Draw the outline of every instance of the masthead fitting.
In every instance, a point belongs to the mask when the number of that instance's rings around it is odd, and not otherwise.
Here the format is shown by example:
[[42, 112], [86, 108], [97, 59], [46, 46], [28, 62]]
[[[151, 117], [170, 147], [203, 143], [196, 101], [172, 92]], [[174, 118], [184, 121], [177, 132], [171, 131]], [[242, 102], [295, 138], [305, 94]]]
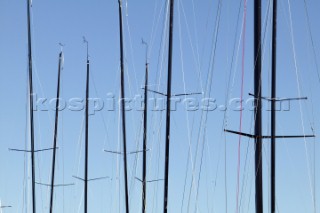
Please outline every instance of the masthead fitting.
[[149, 46], [147, 42], [142, 38], [141, 41], [142, 41], [142, 45], [145, 45], [146, 47], [146, 62], [148, 65], [148, 58]]
[[89, 59], [89, 44], [85, 36], [83, 36], [83, 43], [85, 43], [87, 47], [87, 62]]

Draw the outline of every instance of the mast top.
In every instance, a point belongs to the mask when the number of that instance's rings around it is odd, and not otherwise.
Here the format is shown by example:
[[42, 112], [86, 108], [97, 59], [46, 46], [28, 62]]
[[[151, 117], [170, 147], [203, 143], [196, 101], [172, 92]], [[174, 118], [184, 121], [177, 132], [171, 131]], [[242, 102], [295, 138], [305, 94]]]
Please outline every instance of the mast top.
[[63, 70], [64, 64], [64, 58], [63, 49], [65, 45], [66, 44], [59, 43], [60, 49], [59, 58], [61, 58], [61, 65], [60, 63], [61, 70]]
[[59, 43], [61, 54], [63, 51], [63, 47], [64, 49], [65, 44], [62, 44], [61, 42]]
[[85, 43], [87, 48], [87, 63], [89, 63], [89, 44], [84, 35], [83, 38], [83, 43]]
[[142, 38], [142, 45], [145, 45], [146, 47], [146, 56], [145, 54], [146, 60], [146, 64], [148, 64], [148, 58], [149, 50], [149, 46], [147, 42], [143, 40], [145, 39]]

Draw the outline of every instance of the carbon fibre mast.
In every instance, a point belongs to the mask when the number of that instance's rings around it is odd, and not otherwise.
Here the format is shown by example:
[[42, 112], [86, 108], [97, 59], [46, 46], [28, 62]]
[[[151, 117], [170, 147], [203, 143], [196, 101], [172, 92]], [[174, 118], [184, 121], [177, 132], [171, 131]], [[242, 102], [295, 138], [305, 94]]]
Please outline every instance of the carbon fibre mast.
[[127, 163], [127, 152], [126, 131], [126, 124], [125, 103], [125, 99], [124, 101], [125, 95], [124, 74], [124, 55], [123, 38], [123, 34], [122, 7], [122, 0], [118, 0], [119, 11], [119, 15], [120, 45], [120, 60], [121, 72], [120, 76], [121, 80], [121, 93], [120, 97], [121, 105], [122, 125], [123, 154], [124, 153], [123, 157], [124, 163], [124, 173], [125, 193], [125, 201], [126, 213], [129, 213], [129, 193], [128, 184]]
[[[32, 187], [31, 191], [32, 197], [32, 213], [36, 213], [36, 184], [44, 185], [41, 183], [37, 183], [35, 179], [36, 178], [35, 171], [35, 153], [37, 153], [45, 151], [50, 151], [56, 148], [43, 148], [35, 150], [34, 126], [34, 117], [33, 94], [33, 68], [32, 63], [33, 65], [32, 52], [32, 44], [31, 21], [31, 9], [32, 5], [31, 0], [27, 0], [27, 20], [28, 42], [28, 82], [29, 90], [28, 94], [29, 98], [29, 108], [30, 142], [30, 150], [23, 149], [9, 148], [9, 151], [28, 153], [32, 154], [31, 155], [31, 182]], [[10, 207], [12, 206], [7, 206]]]
[[[271, 212], [274, 213], [276, 204], [275, 193], [275, 142], [277, 138], [281, 139], [288, 138], [312, 138], [316, 136], [314, 134], [292, 135], [276, 135], [276, 102], [282, 101], [299, 100], [307, 100], [307, 97], [287, 98], [276, 98], [276, 56], [277, 16], [277, 0], [274, 0], [273, 6], [272, 47], [272, 75], [271, 98], [265, 97], [262, 96], [262, 79], [261, 54], [262, 50], [261, 29], [261, 0], [255, 0], [254, 3], [254, 94], [249, 93], [249, 95], [254, 97], [254, 113], [255, 127], [254, 134], [250, 134], [226, 129], [223, 131], [244, 136], [254, 139], [255, 147], [255, 213], [263, 213], [263, 186], [262, 153], [262, 139], [271, 139]], [[262, 100], [266, 100], [271, 102], [271, 135], [262, 135]]]
[[142, 182], [142, 187], [143, 185], [142, 192], [142, 213], [145, 213], [146, 211], [146, 187], [147, 163], [147, 120], [148, 100], [148, 54], [148, 44], [143, 41], [143, 45], [144, 43], [146, 46], [146, 53], [145, 72], [145, 77], [144, 96], [144, 122], [143, 141], [143, 163]]
[[168, 212], [168, 202], [169, 180], [169, 168], [170, 146], [170, 117], [171, 111], [170, 113], [171, 101], [171, 93], [172, 71], [172, 63], [173, 41], [173, 35], [174, 13], [174, 0], [170, 0], [169, 2], [170, 6], [170, 10], [169, 31], [169, 40], [168, 61], [168, 67], [167, 86], [166, 101], [167, 105], [166, 110], [166, 125], [165, 146], [165, 156], [164, 187], [164, 201], [163, 212], [166, 213]]
[[[255, 135], [262, 135], [262, 103], [261, 99], [262, 89], [262, 77], [261, 54], [262, 50], [261, 39], [261, 0], [255, 0], [254, 3], [254, 90], [255, 98], [254, 109], [255, 131]], [[258, 136], [255, 140], [255, 193], [256, 213], [263, 213], [263, 186], [262, 153], [262, 138]]]
[[29, 100], [30, 120], [30, 135], [31, 153], [31, 157], [32, 177], [32, 213], [36, 213], [36, 198], [35, 179], [35, 158], [34, 154], [35, 149], [34, 140], [34, 130], [33, 101], [33, 86], [32, 65], [32, 47], [31, 26], [31, 0], [27, 0], [27, 6], [28, 26], [28, 62], [29, 82]]
[[271, 91], [271, 157], [271, 209], [271, 213], [275, 213], [276, 211], [276, 136], [276, 82], [276, 72], [277, 60], [276, 62], [277, 56], [277, 6], [278, 2], [277, 0], [273, 0], [273, 4], [272, 33], [272, 62]]
[[89, 150], [89, 140], [88, 142], [89, 137], [88, 133], [89, 119], [89, 79], [90, 75], [89, 74], [90, 68], [90, 64], [88, 50], [88, 42], [84, 37], [84, 43], [86, 43], [87, 47], [87, 66], [86, 75], [86, 95], [85, 122], [85, 161], [84, 180], [84, 213], [87, 213], [88, 207], [88, 160], [89, 154], [88, 156]]
[[50, 213], [54, 212], [53, 211], [53, 203], [55, 183], [55, 175], [56, 155], [57, 144], [58, 132], [58, 126], [59, 110], [60, 90], [60, 79], [62, 66], [63, 54], [62, 49], [59, 55], [58, 75], [57, 90], [56, 102], [55, 122], [54, 134], [53, 147], [52, 166], [51, 176], [51, 180], [50, 201]]

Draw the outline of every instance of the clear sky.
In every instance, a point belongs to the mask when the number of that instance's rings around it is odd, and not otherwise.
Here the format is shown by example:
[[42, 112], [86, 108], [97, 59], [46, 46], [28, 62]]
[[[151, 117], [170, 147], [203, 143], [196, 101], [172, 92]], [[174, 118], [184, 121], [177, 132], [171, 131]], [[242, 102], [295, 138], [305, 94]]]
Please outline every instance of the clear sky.
[[[62, 102], [65, 106], [59, 115], [59, 141], [56, 184], [74, 183], [76, 185], [55, 190], [54, 212], [76, 213], [83, 211], [83, 183], [71, 176], [83, 177], [84, 159], [84, 109], [75, 108], [74, 100], [85, 99], [86, 49], [82, 36], [89, 41], [90, 69], [90, 97], [94, 99], [90, 103], [89, 136], [89, 178], [109, 177], [110, 178], [89, 183], [89, 212], [124, 212], [123, 162], [121, 156], [103, 152], [103, 150], [121, 151], [118, 98], [120, 89], [118, 0], [67, 0], [43, 1], [33, 0], [32, 13], [32, 29], [35, 105], [35, 149], [52, 148], [54, 119], [54, 100], [50, 102], [56, 96], [59, 43], [65, 44], [61, 92]], [[175, 9], [172, 94], [199, 92], [204, 94], [184, 97], [176, 102], [177, 108], [172, 113], [169, 185], [169, 212], [234, 212], [236, 208], [238, 150], [239, 136], [224, 133], [223, 128], [239, 130], [240, 116], [238, 99], [241, 95], [241, 61], [244, 56], [244, 100], [250, 99], [248, 93], [253, 91], [253, 0], [247, 0], [246, 32], [243, 32], [243, 1], [175, 0]], [[29, 148], [27, 64], [27, 30], [26, 1], [0, 0], [0, 60], [1, 64], [0, 93], [0, 198], [2, 204], [13, 206], [3, 212], [30, 212], [31, 202], [30, 154], [8, 152], [9, 148]], [[283, 102], [281, 110], [277, 114], [277, 133], [287, 135], [313, 134], [319, 135], [319, 98], [320, 80], [318, 76], [320, 37], [318, 24], [320, 5], [319, 0], [279, 0], [278, 74], [277, 97], [309, 97], [306, 101]], [[142, 150], [142, 121], [141, 100], [145, 61], [145, 46], [141, 44], [142, 37], [149, 45], [150, 89], [165, 93], [167, 74], [168, 13], [167, 0], [141, 0], [136, 2], [129, 0], [123, 2], [125, 41], [126, 97], [131, 101], [127, 106], [132, 109], [127, 112], [127, 130], [128, 152]], [[319, 147], [317, 139], [279, 139], [277, 147], [277, 208], [279, 212], [318, 212], [320, 207], [320, 184], [316, 181], [320, 171], [318, 153]], [[161, 95], [149, 93], [148, 134], [148, 180], [163, 179], [164, 171], [165, 114]], [[240, 150], [240, 187], [239, 206], [240, 212], [254, 212], [254, 142], [242, 136]], [[263, 96], [270, 96], [271, 15], [272, 1], [263, 1]], [[141, 212], [141, 183], [134, 178], [142, 176], [142, 154], [128, 155], [130, 212]], [[147, 212], [162, 212], [163, 200], [163, 180], [147, 184]], [[48, 184], [50, 179], [52, 151], [36, 153], [36, 182]], [[270, 201], [270, 140], [264, 140], [263, 151], [264, 207], [268, 213]], [[36, 185], [37, 212], [49, 212], [49, 187]], [[250, 100], [243, 106], [242, 131], [253, 134], [253, 114]], [[270, 115], [268, 103], [264, 101], [263, 114], [263, 134], [270, 134]], [[206, 105], [206, 98], [211, 98], [210, 112], [200, 107]], [[42, 105], [40, 99], [47, 99]], [[227, 105], [227, 113], [222, 109]]]

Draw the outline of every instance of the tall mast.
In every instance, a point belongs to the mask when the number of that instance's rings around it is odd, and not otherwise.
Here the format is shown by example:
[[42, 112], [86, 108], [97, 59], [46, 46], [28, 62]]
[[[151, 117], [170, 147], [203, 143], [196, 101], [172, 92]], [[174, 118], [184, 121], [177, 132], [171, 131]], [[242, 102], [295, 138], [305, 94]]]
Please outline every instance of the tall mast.
[[255, 108], [254, 112], [255, 114], [255, 135], [259, 137], [255, 137], [255, 193], [256, 199], [255, 197], [256, 207], [256, 213], [263, 213], [263, 197], [262, 164], [262, 136], [262, 119], [261, 95], [262, 85], [262, 80], [261, 76], [262, 72], [261, 65], [261, 0], [255, 0], [254, 3], [254, 86]]
[[146, 173], [147, 161], [147, 136], [147, 113], [148, 107], [147, 109], [148, 103], [148, 57], [148, 45], [145, 43], [147, 49], [146, 52], [145, 74], [145, 81], [144, 100], [144, 123], [143, 142], [143, 163], [142, 182], [143, 186], [142, 195], [142, 213], [145, 213], [146, 211], [146, 184], [147, 182], [146, 177], [147, 171]]
[[256, 213], [263, 213], [263, 192], [262, 147], [262, 139], [271, 139], [271, 213], [275, 213], [276, 202], [275, 197], [275, 172], [276, 144], [276, 138], [308, 138], [315, 137], [315, 134], [304, 135], [276, 135], [276, 101], [287, 100], [306, 100], [308, 97], [303, 97], [279, 99], [276, 98], [276, 55], [277, 47], [276, 43], [277, 35], [277, 0], [273, 0], [273, 16], [272, 49], [272, 79], [271, 98], [263, 98], [270, 101], [271, 101], [271, 135], [262, 135], [262, 118], [261, 93], [262, 85], [261, 51], [261, 0], [255, 0], [254, 3], [254, 94], [249, 94], [254, 96], [255, 110], [254, 109], [255, 117], [254, 116], [255, 124], [255, 135], [225, 129], [224, 131], [248, 137], [255, 140], [255, 201]]
[[123, 37], [122, 16], [122, 0], [118, 0], [119, 8], [119, 17], [120, 37], [120, 50], [121, 70], [121, 98], [120, 96], [121, 103], [122, 123], [122, 127], [123, 147], [123, 151], [124, 167], [124, 171], [125, 191], [125, 195], [126, 213], [129, 213], [129, 199], [127, 169], [127, 157], [126, 136], [126, 127], [125, 106], [125, 102], [124, 98], [125, 98], [124, 77], [124, 58], [123, 41]]
[[276, 53], [277, 53], [277, 6], [277, 0], [273, 0], [273, 17], [272, 38], [272, 78], [271, 99], [271, 213], [275, 213], [276, 209], [276, 178], [275, 180], [276, 174], [276, 162], [275, 164], [276, 158], [276, 137], [275, 139], [276, 133], [276, 70], [277, 60], [276, 62], [277, 57]]
[[90, 66], [88, 51], [88, 43], [84, 38], [84, 41], [87, 45], [87, 65], [86, 84], [86, 99], [85, 118], [85, 158], [84, 185], [84, 213], [87, 213], [88, 205], [88, 150], [89, 146], [88, 135], [89, 117], [89, 64]]
[[54, 212], [53, 211], [53, 203], [54, 191], [55, 175], [55, 171], [56, 155], [57, 143], [58, 133], [57, 135], [58, 129], [58, 120], [59, 112], [58, 107], [59, 109], [60, 93], [60, 76], [62, 64], [62, 59], [63, 55], [62, 50], [59, 54], [58, 76], [57, 91], [56, 107], [55, 118], [54, 140], [53, 145], [53, 150], [52, 165], [51, 180], [51, 184], [50, 203], [50, 213]]
[[31, 10], [30, 12], [31, 5], [30, 0], [27, 0], [27, 6], [28, 26], [28, 56], [29, 76], [29, 102], [30, 108], [29, 106], [30, 114], [30, 133], [31, 153], [31, 157], [32, 177], [32, 213], [36, 213], [36, 200], [35, 181], [35, 154], [34, 149], [35, 151], [34, 140], [34, 126], [33, 105], [33, 87], [32, 66], [32, 51], [31, 24], [31, 14], [30, 16]]
[[165, 142], [166, 140], [165, 147], [165, 170], [164, 191], [164, 205], [163, 209], [164, 213], [167, 213], [168, 209], [168, 193], [169, 171], [169, 165], [170, 143], [170, 118], [171, 96], [171, 92], [172, 70], [172, 63], [173, 41], [173, 34], [174, 12], [174, 0], [170, 0], [170, 15], [169, 40], [168, 61], [168, 69], [167, 90], [167, 97], [166, 101], [167, 105], [166, 112], [166, 131]]

